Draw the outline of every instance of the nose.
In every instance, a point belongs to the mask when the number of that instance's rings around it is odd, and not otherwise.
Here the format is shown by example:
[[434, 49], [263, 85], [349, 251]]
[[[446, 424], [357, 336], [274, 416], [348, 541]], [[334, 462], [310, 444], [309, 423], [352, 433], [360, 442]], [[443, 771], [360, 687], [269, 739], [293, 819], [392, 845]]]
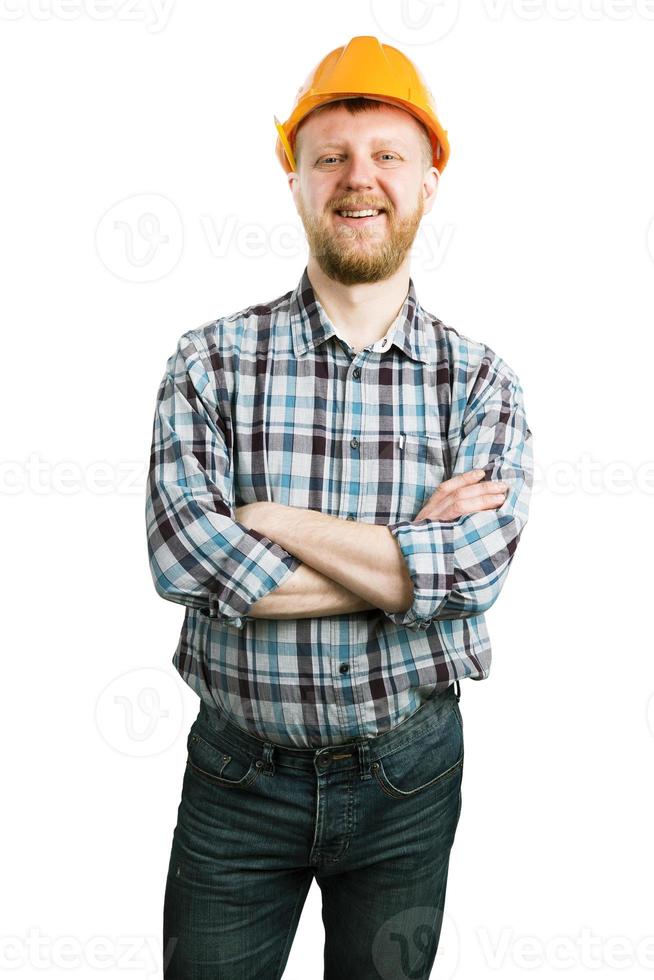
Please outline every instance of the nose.
[[361, 155], [352, 155], [347, 162], [341, 174], [341, 182], [344, 189], [349, 191], [371, 189], [374, 185], [374, 178], [372, 172], [373, 164], [368, 157]]

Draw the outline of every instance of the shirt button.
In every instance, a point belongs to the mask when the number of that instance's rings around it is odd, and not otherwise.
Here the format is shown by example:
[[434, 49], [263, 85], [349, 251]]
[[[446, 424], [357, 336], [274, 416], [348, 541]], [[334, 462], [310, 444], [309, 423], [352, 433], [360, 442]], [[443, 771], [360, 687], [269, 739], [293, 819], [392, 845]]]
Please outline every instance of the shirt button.
[[344, 664], [341, 664], [339, 669], [342, 674], [348, 673], [349, 669], [349, 665], [346, 663], [342, 663]]
[[354, 448], [358, 448], [359, 444], [357, 437], [353, 437], [350, 442], [351, 447]]
[[348, 514], [346, 519], [349, 520], [356, 520], [355, 515], [350, 513], [351, 514]]
[[353, 377], [358, 380], [360, 378], [361, 372], [359, 368], [358, 367], [354, 369], [353, 373]]

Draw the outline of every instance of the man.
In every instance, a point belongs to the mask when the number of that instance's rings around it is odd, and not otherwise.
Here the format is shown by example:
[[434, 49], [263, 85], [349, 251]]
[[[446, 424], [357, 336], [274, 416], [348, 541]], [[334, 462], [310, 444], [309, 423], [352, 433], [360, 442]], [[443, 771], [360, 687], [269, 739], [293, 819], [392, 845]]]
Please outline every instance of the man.
[[228, 980], [281, 977], [313, 876], [323, 892], [325, 980], [429, 976], [440, 937], [450, 853], [460, 813], [463, 748], [459, 677], [488, 677], [491, 654], [484, 616], [503, 585], [527, 518], [532, 476], [531, 440], [517, 375], [491, 348], [460, 334], [420, 307], [409, 271], [409, 250], [423, 215], [430, 212], [450, 148], [421, 77], [404, 54], [369, 37], [356, 37], [323, 60], [300, 90], [294, 114], [278, 131], [277, 151], [308, 238], [309, 261], [295, 290], [183, 334], [168, 364], [157, 398], [147, 502], [148, 548], [156, 591], [187, 609], [173, 663], [202, 701], [187, 741], [188, 757], [166, 884], [163, 940], [168, 980], [213, 976]]

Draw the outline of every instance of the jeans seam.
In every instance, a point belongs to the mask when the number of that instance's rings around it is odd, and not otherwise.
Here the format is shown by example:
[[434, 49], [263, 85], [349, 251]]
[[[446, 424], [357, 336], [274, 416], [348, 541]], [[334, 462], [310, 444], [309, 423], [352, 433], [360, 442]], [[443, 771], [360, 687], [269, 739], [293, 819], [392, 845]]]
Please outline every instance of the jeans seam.
[[[298, 924], [296, 918], [300, 904], [306, 897], [308, 891], [304, 885], [297, 896], [282, 950], [276, 969], [274, 980], [280, 980], [280, 970], [285, 962], [285, 959], [289, 951], [289, 941], [294, 924]], [[311, 883], [310, 881], [309, 888]]]

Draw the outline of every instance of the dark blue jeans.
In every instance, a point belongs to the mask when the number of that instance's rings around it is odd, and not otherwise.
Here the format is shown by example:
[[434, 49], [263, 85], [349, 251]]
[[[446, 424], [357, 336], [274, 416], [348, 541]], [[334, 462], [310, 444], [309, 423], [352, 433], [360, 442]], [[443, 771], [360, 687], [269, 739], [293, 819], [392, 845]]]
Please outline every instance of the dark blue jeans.
[[464, 748], [459, 682], [431, 698], [395, 729], [375, 738], [361, 737], [347, 744], [315, 749], [289, 748], [250, 736], [203, 702], [188, 737], [188, 755], [166, 883], [163, 937], [166, 980], [278, 980], [282, 977], [307, 894], [314, 876], [322, 892], [322, 917], [325, 931], [324, 980], [411, 980], [429, 977], [440, 938], [450, 854], [460, 814]]

